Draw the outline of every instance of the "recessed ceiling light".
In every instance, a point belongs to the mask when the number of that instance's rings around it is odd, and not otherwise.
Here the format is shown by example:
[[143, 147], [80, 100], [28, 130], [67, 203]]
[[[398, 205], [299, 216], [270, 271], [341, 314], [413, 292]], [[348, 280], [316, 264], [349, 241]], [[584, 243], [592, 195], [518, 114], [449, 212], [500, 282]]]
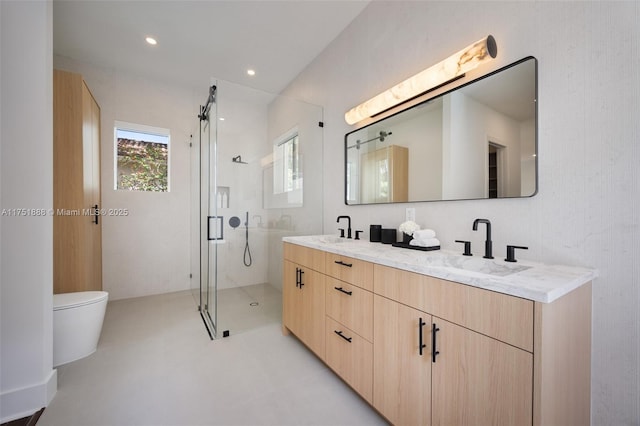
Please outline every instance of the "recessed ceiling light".
[[145, 40], [148, 44], [153, 45], [157, 45], [157, 40], [155, 38], [151, 37], [146, 37]]
[[219, 120], [221, 121], [225, 121], [225, 118], [224, 117], [220, 117]]
[[249, 69], [248, 68], [247, 73], [250, 76], [254, 76], [256, 74], [255, 70], [251, 69]]

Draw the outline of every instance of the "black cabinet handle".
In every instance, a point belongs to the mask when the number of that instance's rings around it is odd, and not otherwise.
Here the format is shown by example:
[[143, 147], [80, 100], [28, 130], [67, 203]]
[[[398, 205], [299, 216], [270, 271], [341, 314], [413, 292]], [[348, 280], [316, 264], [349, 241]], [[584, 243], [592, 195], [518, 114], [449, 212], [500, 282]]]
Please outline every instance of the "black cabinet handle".
[[300, 281], [300, 269], [296, 267], [296, 287], [299, 287]]
[[299, 274], [300, 274], [299, 283], [299, 288], [302, 289], [302, 287], [304, 284], [302, 279], [303, 277], [304, 272], [301, 268]]
[[341, 260], [339, 261], [334, 261], [334, 263], [344, 266], [348, 267], [352, 267], [353, 265], [349, 263], [346, 263]]
[[432, 326], [432, 362], [435, 363], [436, 361], [436, 357], [439, 353], [440, 352], [436, 350], [436, 333], [441, 329], [437, 328], [437, 327], [435, 323], [433, 323]]
[[347, 291], [342, 288], [343, 287], [335, 287], [333, 288], [341, 292], [350, 296], [352, 295], [352, 291]]
[[352, 342], [352, 338], [351, 337], [347, 337], [342, 334], [343, 333], [342, 331], [334, 330], [334, 334], [335, 333], [341, 337], [345, 340], [351, 343]]
[[423, 350], [426, 346], [423, 341], [423, 328], [426, 324], [421, 317], [420, 319], [419, 317], [419, 355], [422, 356], [423, 354]]
[[99, 223], [99, 212], [98, 205], [97, 203], [94, 207], [94, 224], [98, 225]]

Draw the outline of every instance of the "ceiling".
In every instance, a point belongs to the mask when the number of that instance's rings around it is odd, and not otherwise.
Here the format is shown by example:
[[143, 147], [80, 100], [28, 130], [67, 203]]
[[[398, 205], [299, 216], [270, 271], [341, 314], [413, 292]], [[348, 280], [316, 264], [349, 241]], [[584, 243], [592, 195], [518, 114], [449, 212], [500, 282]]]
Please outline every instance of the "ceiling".
[[[277, 94], [302, 71], [367, 5], [369, 1], [290, 0], [286, 1], [227, 1], [219, 0], [179, 1], [139, 1], [53, 0], [53, 46], [54, 54], [104, 67], [190, 87], [208, 86], [212, 78], [230, 81]], [[155, 47], [145, 43], [145, 36], [153, 36], [159, 42]], [[250, 68], [256, 70], [256, 75], [250, 78], [245, 71]]]

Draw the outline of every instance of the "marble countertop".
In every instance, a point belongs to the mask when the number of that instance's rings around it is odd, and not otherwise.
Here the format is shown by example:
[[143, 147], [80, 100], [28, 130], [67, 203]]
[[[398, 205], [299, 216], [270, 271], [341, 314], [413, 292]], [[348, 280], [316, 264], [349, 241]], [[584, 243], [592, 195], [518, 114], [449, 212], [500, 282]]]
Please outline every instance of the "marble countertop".
[[470, 256], [463, 256], [459, 253], [445, 250], [425, 251], [415, 250], [361, 240], [352, 240], [329, 235], [283, 237], [283, 241], [404, 270], [431, 276], [544, 303], [550, 303], [573, 290], [591, 281], [599, 275], [597, 270], [585, 268], [543, 264], [521, 260], [515, 263], [506, 262], [502, 259], [485, 259], [478, 255]]

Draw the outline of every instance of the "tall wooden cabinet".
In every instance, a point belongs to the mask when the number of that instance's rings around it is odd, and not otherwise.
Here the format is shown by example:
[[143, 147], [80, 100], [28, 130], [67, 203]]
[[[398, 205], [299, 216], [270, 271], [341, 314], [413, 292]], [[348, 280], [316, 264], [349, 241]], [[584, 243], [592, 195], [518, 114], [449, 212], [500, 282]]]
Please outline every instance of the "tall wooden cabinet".
[[397, 202], [408, 202], [408, 148], [396, 145], [392, 145], [362, 154], [362, 200], [366, 203]]
[[54, 293], [62, 293], [102, 289], [101, 218], [99, 212], [101, 205], [100, 182], [100, 109], [88, 88], [81, 75], [54, 69], [53, 83], [54, 173], [53, 179], [54, 191], [53, 205], [54, 209]]

